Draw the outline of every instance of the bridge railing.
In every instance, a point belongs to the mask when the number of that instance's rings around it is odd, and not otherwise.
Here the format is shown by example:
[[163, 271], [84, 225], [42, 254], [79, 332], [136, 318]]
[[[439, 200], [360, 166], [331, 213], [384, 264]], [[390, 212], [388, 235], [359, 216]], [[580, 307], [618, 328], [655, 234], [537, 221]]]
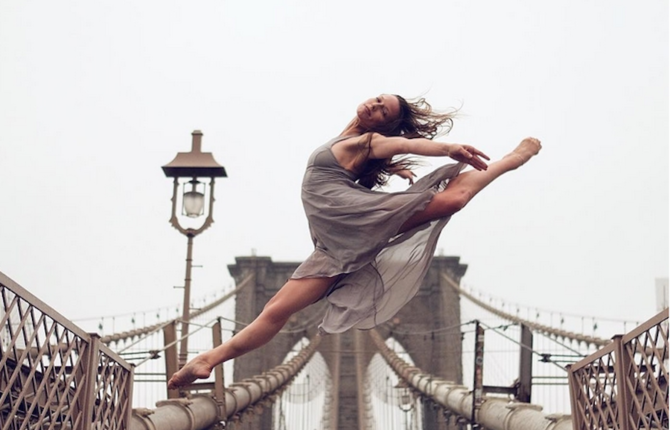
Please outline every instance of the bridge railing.
[[599, 429], [605, 428], [619, 430], [668, 428], [668, 308], [627, 334], [614, 336], [612, 343], [586, 358], [569, 367], [572, 413], [575, 424], [574, 430]]
[[0, 272], [0, 375], [0, 429], [55, 428], [122, 430], [128, 428], [131, 414], [133, 367], [100, 342], [99, 336], [85, 332]]

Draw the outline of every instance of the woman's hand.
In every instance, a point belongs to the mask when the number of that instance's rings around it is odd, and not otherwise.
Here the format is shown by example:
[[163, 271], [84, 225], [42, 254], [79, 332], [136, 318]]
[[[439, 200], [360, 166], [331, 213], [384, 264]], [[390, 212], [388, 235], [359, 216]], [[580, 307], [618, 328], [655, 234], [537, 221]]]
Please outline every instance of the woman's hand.
[[395, 171], [394, 174], [400, 177], [409, 181], [410, 185], [414, 185], [414, 179], [417, 175], [415, 173], [408, 169], [403, 169], [401, 170]]
[[482, 152], [475, 148], [469, 145], [455, 144], [449, 144], [449, 152], [448, 156], [453, 159], [460, 162], [466, 163], [478, 170], [487, 170], [487, 163], [481, 159], [490, 160], [490, 158]]

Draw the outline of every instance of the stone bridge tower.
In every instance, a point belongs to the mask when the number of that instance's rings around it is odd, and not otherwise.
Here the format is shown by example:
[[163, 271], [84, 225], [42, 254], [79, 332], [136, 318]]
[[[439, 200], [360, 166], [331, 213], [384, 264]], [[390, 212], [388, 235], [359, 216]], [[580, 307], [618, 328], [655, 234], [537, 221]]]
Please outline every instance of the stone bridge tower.
[[[442, 274], [447, 274], [459, 283], [468, 266], [459, 263], [459, 257], [435, 257], [418, 293], [396, 316], [390, 323], [381, 325], [377, 329], [384, 338], [393, 337], [409, 352], [416, 366], [429, 373], [457, 383], [462, 383], [462, 354], [460, 324], [460, 296], [442, 280]], [[359, 388], [364, 380], [367, 368], [375, 352], [365, 332], [354, 329], [342, 334], [324, 336], [318, 350], [326, 361], [332, 380], [332, 400], [330, 421], [336, 430], [356, 430], [366, 428], [366, 414], [358, 405], [363, 405], [363, 392]], [[229, 265], [229, 271], [238, 283], [251, 273], [255, 274], [255, 283], [239, 292], [236, 299], [236, 321], [250, 322], [259, 314], [267, 302], [287, 280], [300, 263], [290, 262], [273, 262], [270, 257], [236, 257], [236, 264]], [[322, 301], [305, 309], [292, 317], [285, 329], [308, 326], [304, 331], [278, 335], [266, 345], [244, 356], [244, 360], [235, 360], [234, 371], [234, 381], [240, 381], [281, 364], [294, 345], [304, 337], [309, 338], [316, 334], [326, 303]], [[424, 429], [447, 429], [440, 413], [429, 407], [424, 407]], [[272, 413], [268, 407], [258, 421], [237, 427], [246, 430], [256, 429], [272, 430]], [[429, 332], [434, 329], [455, 328], [437, 336], [410, 334], [405, 333]], [[244, 327], [238, 325], [236, 332]]]

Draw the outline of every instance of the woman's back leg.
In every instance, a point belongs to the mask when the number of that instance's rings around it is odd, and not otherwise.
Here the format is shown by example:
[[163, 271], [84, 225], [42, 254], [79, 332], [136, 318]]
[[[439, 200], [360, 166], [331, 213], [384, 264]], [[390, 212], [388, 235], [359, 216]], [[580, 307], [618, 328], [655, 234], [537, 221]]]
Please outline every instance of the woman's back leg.
[[286, 323], [290, 316], [322, 298], [337, 278], [304, 278], [302, 279], [291, 279], [273, 296], [256, 319], [232, 338], [217, 347], [198, 356], [191, 360], [178, 372], [173, 375], [168, 384], [169, 389], [189, 384], [197, 379], [207, 378], [214, 366], [234, 358], [238, 357], [263, 345], [272, 339]]

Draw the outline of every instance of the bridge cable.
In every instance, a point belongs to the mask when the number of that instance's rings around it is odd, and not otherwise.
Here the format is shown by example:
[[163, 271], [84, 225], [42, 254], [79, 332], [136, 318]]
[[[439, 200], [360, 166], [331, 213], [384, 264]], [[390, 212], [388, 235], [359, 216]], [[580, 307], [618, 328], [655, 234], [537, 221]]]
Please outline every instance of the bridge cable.
[[[101, 337], [100, 341], [105, 344], [109, 344], [113, 342], [125, 341], [130, 338], [153, 334], [175, 321], [180, 321], [180, 319], [176, 318], [165, 322], [155, 324], [141, 328]], [[195, 318], [212, 309], [218, 306], [235, 295], [241, 290], [250, 284], [254, 274], [249, 274], [240, 284], [240, 285], [230, 292], [206, 306], [194, 312], [190, 315], [190, 319]]]
[[[531, 352], [532, 354], [540, 356], [544, 359], [548, 357], [544, 354], [542, 354], [514, 339], [504, 334], [497, 330], [497, 327], [490, 327], [485, 324], [481, 322], [479, 323], [488, 330], [492, 330], [499, 335], [516, 344], [520, 347]], [[561, 366], [557, 363], [553, 361], [548, 361], [561, 369], [565, 372], [568, 370]]]
[[450, 277], [443, 273], [442, 277], [455, 291], [479, 306], [498, 316], [508, 320], [517, 322], [533, 329], [539, 332], [555, 336], [595, 345], [601, 347], [609, 344], [612, 340], [587, 336], [565, 330], [560, 330], [541, 324], [532, 322], [499, 310], [492, 306], [488, 305], [464, 290]]

